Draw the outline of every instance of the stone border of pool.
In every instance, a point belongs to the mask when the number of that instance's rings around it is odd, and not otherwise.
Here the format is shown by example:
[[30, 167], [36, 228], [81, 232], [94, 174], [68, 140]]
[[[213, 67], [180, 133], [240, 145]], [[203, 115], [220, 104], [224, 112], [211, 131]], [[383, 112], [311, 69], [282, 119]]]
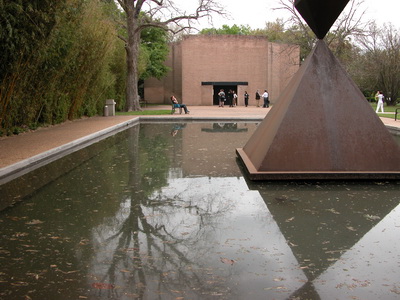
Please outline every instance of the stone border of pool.
[[43, 166], [69, 154], [77, 151], [92, 144], [102, 140], [140, 122], [139, 117], [107, 128], [96, 132], [54, 148], [23, 160], [6, 167], [0, 169], [0, 186], [3, 184]]

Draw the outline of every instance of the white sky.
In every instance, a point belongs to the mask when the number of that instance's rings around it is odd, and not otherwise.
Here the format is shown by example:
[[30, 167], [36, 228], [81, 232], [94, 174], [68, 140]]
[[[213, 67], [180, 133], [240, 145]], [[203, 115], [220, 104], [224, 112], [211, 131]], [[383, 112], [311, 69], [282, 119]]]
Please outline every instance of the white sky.
[[[278, 18], [287, 19], [287, 15], [282, 15], [282, 10], [274, 11], [272, 8], [278, 7], [278, 0], [247, 0], [243, 1], [237, 0], [218, 0], [220, 4], [224, 6], [226, 10], [230, 12], [232, 16], [232, 20], [229, 20], [218, 17], [214, 17], [214, 27], [219, 28], [226, 24], [230, 26], [235, 25], [248, 25], [253, 29], [265, 27], [265, 22], [274, 21]], [[375, 19], [379, 25], [390, 22], [398, 28], [400, 28], [400, 0], [364, 0], [364, 2], [360, 8], [361, 11], [366, 10], [365, 21], [369, 19]], [[173, 0], [181, 8], [187, 7], [189, 11], [195, 7], [197, 3], [197, 0]], [[211, 25], [203, 22], [201, 28], [211, 27]]]

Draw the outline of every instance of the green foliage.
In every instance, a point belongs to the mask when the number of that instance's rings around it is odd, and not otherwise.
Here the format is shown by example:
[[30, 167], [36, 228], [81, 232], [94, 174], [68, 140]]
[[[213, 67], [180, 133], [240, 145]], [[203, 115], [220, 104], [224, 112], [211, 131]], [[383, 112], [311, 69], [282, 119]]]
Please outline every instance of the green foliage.
[[139, 79], [145, 80], [146, 79], [152, 77], [159, 79], [166, 75], [169, 69], [164, 63], [168, 55], [169, 51], [168, 40], [168, 36], [166, 31], [160, 28], [154, 27], [150, 27], [145, 29], [141, 33], [141, 39], [139, 67]]
[[53, 28], [56, 22], [54, 13], [56, 9], [63, 5], [64, 1], [40, 0], [25, 1], [21, 0], [14, 0], [10, 1], [0, 0], [0, 17], [1, 23], [0, 38], [0, 82], [17, 66], [17, 62], [24, 56], [30, 55], [41, 41], [45, 40]]
[[287, 41], [288, 39], [287, 33], [282, 19], [278, 19], [274, 22], [267, 22], [265, 28], [263, 29], [259, 29], [251, 30], [251, 34], [254, 35], [262, 36], [266, 36], [270, 42], [280, 42]]
[[222, 34], [231, 35], [250, 35], [251, 33], [251, 28], [247, 25], [241, 25], [239, 26], [235, 24], [231, 26], [231, 27], [227, 25], [223, 25], [222, 28], [218, 29], [212, 28], [207, 28], [200, 31], [200, 34], [213, 35], [224, 35]]
[[[1, 22], [1, 47], [6, 55], [1, 58], [3, 63], [0, 75], [0, 128], [5, 128], [5, 132], [14, 127], [29, 127], [33, 124], [54, 124], [85, 116], [92, 116], [102, 112], [105, 99], [124, 94], [125, 87], [123, 79], [126, 73], [125, 56], [122, 43], [115, 38], [116, 29], [102, 3], [97, 0], [67, 0], [63, 1], [37, 1], [41, 6], [35, 5], [36, 1], [32, 1], [27, 4], [23, 1], [13, 1], [6, 5], [8, 10], [0, 12], [3, 16], [7, 14], [5, 23]], [[13, 22], [14, 14], [24, 12], [20, 18], [36, 22], [37, 27], [26, 24]], [[0, 7], [5, 8], [5, 4], [0, 1]]]

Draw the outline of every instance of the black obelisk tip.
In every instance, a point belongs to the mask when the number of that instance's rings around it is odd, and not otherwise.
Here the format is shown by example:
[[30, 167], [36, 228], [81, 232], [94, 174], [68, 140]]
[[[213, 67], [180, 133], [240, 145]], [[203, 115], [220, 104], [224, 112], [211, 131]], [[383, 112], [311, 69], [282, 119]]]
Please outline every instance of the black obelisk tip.
[[347, 4], [350, 0], [296, 0], [294, 4], [295, 7], [316, 35], [318, 39], [323, 39]]

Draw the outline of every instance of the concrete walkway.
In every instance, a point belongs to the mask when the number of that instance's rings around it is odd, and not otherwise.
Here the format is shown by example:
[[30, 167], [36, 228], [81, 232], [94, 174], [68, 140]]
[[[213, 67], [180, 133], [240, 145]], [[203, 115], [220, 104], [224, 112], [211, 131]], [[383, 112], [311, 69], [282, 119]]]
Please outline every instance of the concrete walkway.
[[[23, 133], [17, 136], [5, 137], [0, 138], [0, 185], [1, 183], [1, 178], [12, 172], [17, 171], [42, 160], [50, 156], [55, 156], [60, 153], [68, 151], [79, 146], [84, 147], [86, 142], [92, 142], [100, 139], [108, 134], [113, 134], [118, 130], [122, 130], [127, 126], [138, 122], [142, 119], [169, 120], [177, 120], [184, 121], [199, 120], [250, 121], [258, 121], [262, 120], [271, 108], [246, 107], [242, 106], [231, 108], [227, 106], [223, 108], [215, 106], [190, 106], [190, 114], [181, 114], [153, 116], [127, 116], [99, 117], [86, 118], [74, 121], [69, 121], [59, 125], [51, 126], [39, 129], [35, 131]], [[381, 118], [384, 124], [392, 131], [400, 132], [400, 121], [394, 121], [394, 119], [385, 118]], [[164, 106], [152, 106], [144, 109], [147, 110], [171, 109], [170, 105]]]

